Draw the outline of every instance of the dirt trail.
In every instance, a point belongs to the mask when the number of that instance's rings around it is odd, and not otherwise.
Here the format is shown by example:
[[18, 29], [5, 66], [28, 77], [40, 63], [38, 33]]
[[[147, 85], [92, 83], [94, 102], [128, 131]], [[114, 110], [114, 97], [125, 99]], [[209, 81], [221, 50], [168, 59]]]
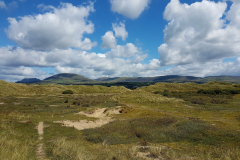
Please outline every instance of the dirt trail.
[[[40, 143], [38, 146], [37, 150], [36, 151], [37, 158], [41, 160], [46, 160], [45, 155], [45, 153], [43, 149], [44, 143]], [[43, 135], [44, 131], [43, 130], [44, 126], [43, 122], [39, 122], [38, 126], [37, 127], [38, 132], [39, 136], [38, 140], [39, 138], [40, 142], [43, 138]]]
[[79, 130], [82, 130], [92, 128], [100, 127], [113, 121], [114, 121], [111, 116], [110, 118], [109, 115], [114, 114], [120, 114], [120, 106], [114, 109], [108, 109], [104, 108], [98, 109], [94, 111], [87, 113], [83, 112], [79, 112], [78, 114], [82, 114], [88, 117], [92, 117], [99, 118], [98, 120], [94, 121], [81, 120], [79, 121], [68, 121], [70, 120], [62, 121], [53, 121], [56, 123], [63, 123], [62, 127], [63, 126], [69, 127], [73, 127]]

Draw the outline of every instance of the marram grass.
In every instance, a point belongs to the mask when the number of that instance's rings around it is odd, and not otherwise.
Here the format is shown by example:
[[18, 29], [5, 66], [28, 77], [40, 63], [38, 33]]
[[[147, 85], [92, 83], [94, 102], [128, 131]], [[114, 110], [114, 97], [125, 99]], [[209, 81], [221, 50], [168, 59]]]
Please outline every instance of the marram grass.
[[[113, 87], [73, 85], [66, 86], [62, 85], [28, 85], [11, 83], [0, 81], [0, 159], [7, 160], [15, 160], [37, 159], [36, 150], [40, 143], [44, 143], [43, 151], [45, 152], [45, 159], [61, 160], [65, 159], [78, 160], [118, 160], [155, 158], [162, 159], [197, 160], [238, 160], [240, 156], [240, 94], [224, 94], [228, 90], [240, 90], [240, 86], [235, 84], [219, 82], [210, 82], [205, 84], [187, 83], [182, 84], [176, 83], [159, 83], [146, 87], [139, 88], [135, 90], [130, 90], [123, 87]], [[90, 113], [99, 108], [113, 109], [121, 105], [121, 114], [113, 115], [107, 115], [114, 119], [114, 121], [98, 128], [88, 129], [80, 131], [72, 127], [65, 127], [58, 123], [53, 122], [67, 120], [78, 121], [83, 119], [93, 121], [97, 118], [76, 114], [81, 111]], [[38, 139], [39, 136], [36, 127], [40, 122], [44, 122], [44, 127], [43, 140]], [[219, 95], [198, 93], [200, 89], [209, 91], [218, 90], [222, 90], [225, 92]], [[70, 95], [65, 95], [61, 93], [66, 90], [72, 90], [74, 94]]]

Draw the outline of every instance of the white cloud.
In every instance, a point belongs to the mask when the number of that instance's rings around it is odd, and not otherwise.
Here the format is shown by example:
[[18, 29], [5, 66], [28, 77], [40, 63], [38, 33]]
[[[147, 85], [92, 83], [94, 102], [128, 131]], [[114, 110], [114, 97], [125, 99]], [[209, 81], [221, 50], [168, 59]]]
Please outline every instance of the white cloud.
[[44, 10], [49, 10], [49, 12], [42, 14], [31, 16], [32, 15], [21, 17], [18, 20], [14, 18], [7, 18], [10, 24], [6, 32], [9, 38], [24, 48], [39, 50], [50, 50], [55, 48], [64, 49], [71, 47], [82, 48], [80, 49], [88, 50], [97, 45], [97, 42], [91, 42], [91, 40], [82, 36], [85, 34], [90, 34], [94, 32], [94, 25], [91, 21], [87, 20], [90, 13], [94, 11], [93, 2], [86, 6], [74, 6], [69, 3], [63, 3], [57, 8], [52, 6], [48, 6], [40, 5]]
[[18, 3], [16, 1], [12, 1], [12, 2], [6, 5], [4, 1], [0, 1], [0, 9], [4, 9], [10, 11], [15, 9], [18, 8]]
[[0, 9], [2, 9], [6, 8], [6, 3], [5, 5], [4, 1], [0, 1]]
[[[37, 67], [54, 67], [59, 72], [68, 72], [77, 73], [90, 78], [97, 78], [103, 76], [143, 76], [148, 71], [153, 69], [152, 62], [150, 64], [141, 64], [140, 60], [144, 60], [145, 55], [142, 56], [134, 52], [138, 50], [135, 46], [127, 43], [125, 50], [133, 55], [130, 59], [117, 57], [107, 57], [106, 54], [98, 53], [89, 53], [85, 51], [81, 51], [77, 50], [69, 49], [66, 50], [56, 49], [49, 51], [38, 51], [27, 49], [19, 48], [4, 47], [0, 48], [0, 67], [2, 71], [7, 68], [11, 68], [16, 71], [25, 71], [20, 73], [19, 78], [31, 76], [27, 73], [33, 72], [28, 68]], [[42, 74], [37, 75], [35, 72], [30, 74], [39, 78]], [[0, 73], [0, 78], [8, 72]], [[10, 75], [14, 75], [12, 71]], [[20, 68], [24, 66], [26, 68]], [[138, 60], [134, 60], [138, 58]], [[4, 79], [6, 80], [6, 76]]]
[[[172, 0], [167, 6], [164, 12], [164, 18], [169, 22], [164, 31], [164, 44], [160, 45], [158, 49], [160, 56], [161, 66], [178, 65], [198, 63], [204, 63], [214, 61], [220, 61], [225, 58], [230, 57], [237, 57], [240, 53], [240, 25], [239, 10], [240, 4], [234, 2], [229, 11], [226, 13], [227, 4], [224, 2], [217, 2], [205, 0], [201, 2], [196, 2], [190, 5], [186, 4], [182, 4], [177, 0]], [[227, 14], [226, 19], [221, 19], [225, 13]], [[230, 22], [229, 24], [225, 23], [227, 18]]]
[[117, 37], [121, 37], [124, 42], [128, 36], [128, 33], [125, 28], [125, 23], [121, 22], [119, 24], [115, 23], [112, 24], [113, 29], [115, 33], [116, 38]]
[[106, 57], [112, 57], [110, 58], [117, 57], [126, 57], [128, 58], [135, 55], [137, 53], [139, 53], [139, 51], [137, 47], [133, 44], [132, 43], [128, 43], [125, 45], [118, 45], [114, 48], [110, 50], [110, 51], [106, 53]]
[[48, 73], [44, 72], [39, 69], [35, 69], [27, 67], [22, 66], [18, 67], [7, 67], [1, 66], [0, 75], [0, 79], [11, 82], [15, 82], [21, 80], [25, 78], [35, 78], [44, 79], [50, 76]]
[[18, 8], [18, 3], [16, 1], [12, 1], [14, 2], [9, 3], [7, 7], [9, 11], [10, 10], [13, 10], [17, 8]]
[[143, 11], [147, 8], [150, 2], [150, 0], [110, 0], [111, 4], [111, 10], [114, 12], [118, 12], [118, 13], [123, 15], [132, 19], [134, 19], [138, 18]]
[[[208, 62], [201, 64], [198, 63], [194, 64], [188, 64], [167, 69], [168, 70], [160, 70], [160, 61], [157, 59], [152, 59], [146, 65], [141, 62], [147, 57], [138, 53], [132, 54], [133, 56], [129, 58], [123, 57], [108, 57], [107, 54], [98, 53], [87, 53], [89, 52], [70, 49], [64, 50], [60, 49], [56, 49], [49, 51], [38, 51], [27, 49], [6, 47], [2, 47], [0, 50], [0, 79], [11, 81], [16, 81], [25, 78], [38, 78], [43, 79], [50, 75], [36, 68], [47, 67], [55, 68], [56, 73], [63, 73], [63, 72], [80, 74], [89, 78], [97, 78], [106, 76], [115, 77], [125, 76], [128, 77], [138, 76], [142, 77], [149, 76], [174, 75], [183, 75], [198, 76], [205, 77], [203, 76], [224, 75], [226, 74], [231, 75], [239, 75], [240, 71], [240, 56], [233, 62]], [[133, 48], [128, 50], [135, 52], [138, 48], [133, 49], [135, 47], [130, 45]], [[133, 61], [139, 56], [140, 60]]]
[[202, 77], [213, 76], [218, 75], [216, 76], [224, 75], [239, 76], [240, 70], [240, 60], [239, 57], [236, 61], [232, 62], [220, 62], [222, 61], [216, 62], [208, 62], [200, 64], [189, 64], [181, 66], [174, 67], [166, 70], [165, 73], [167, 73], [169, 75], [178, 75], [195, 76]]
[[108, 33], [107, 31], [103, 37], [102, 35], [102, 40], [103, 42], [101, 46], [103, 48], [115, 48], [117, 43], [115, 36], [114, 36], [112, 31], [108, 31]]

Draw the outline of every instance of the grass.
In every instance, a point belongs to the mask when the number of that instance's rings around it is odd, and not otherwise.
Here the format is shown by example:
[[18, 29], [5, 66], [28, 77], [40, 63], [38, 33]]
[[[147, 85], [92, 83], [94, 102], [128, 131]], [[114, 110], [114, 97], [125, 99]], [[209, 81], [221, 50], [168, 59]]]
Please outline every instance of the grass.
[[[240, 155], [239, 149], [240, 143], [240, 94], [235, 93], [235, 90], [240, 90], [240, 86], [235, 84], [218, 82], [211, 82], [204, 84], [187, 83], [183, 84], [173, 83], [159, 83], [146, 87], [139, 88], [135, 90], [129, 90], [123, 87], [86, 86], [36, 85], [28, 85], [9, 83], [0, 80], [0, 159], [37, 159], [36, 150], [40, 143], [44, 143], [44, 150], [47, 159], [75, 159], [79, 160], [90, 159], [108, 160], [142, 159], [136, 156], [141, 152], [146, 153], [151, 158], [162, 157], [166, 159], [230, 159], [234, 160], [239, 159]], [[75, 114], [82, 111], [90, 111], [99, 108], [107, 108], [111, 109], [121, 105], [121, 114], [115, 115], [108, 115], [116, 120], [99, 128], [87, 129], [80, 131], [72, 127], [63, 127], [58, 123], [53, 122], [68, 120], [77, 121], [85, 119], [93, 121], [97, 119], [96, 118]], [[45, 127], [42, 141], [38, 140], [38, 135], [36, 127], [40, 121], [44, 122]], [[66, 90], [72, 90], [74, 94], [61, 94]], [[139, 149], [139, 146], [145, 146], [150, 148], [144, 149]], [[211, 91], [224, 91], [219, 94]], [[199, 89], [203, 92], [198, 93]]]
[[23, 124], [15, 121], [15, 119], [14, 119], [7, 120], [1, 120], [0, 133], [0, 159], [22, 160], [27, 159], [36, 159], [35, 154], [35, 149], [37, 138], [37, 136], [36, 131], [32, 132], [33, 128], [36, 126], [31, 123], [25, 124]]

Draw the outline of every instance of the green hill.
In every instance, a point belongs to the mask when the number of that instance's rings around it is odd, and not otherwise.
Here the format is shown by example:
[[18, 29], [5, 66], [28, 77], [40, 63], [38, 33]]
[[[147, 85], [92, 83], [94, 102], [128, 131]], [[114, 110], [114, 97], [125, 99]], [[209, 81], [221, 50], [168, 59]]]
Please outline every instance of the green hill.
[[238, 76], [210, 76], [208, 77], [204, 77], [206, 78], [202, 79], [202, 82], [219, 81], [227, 82], [234, 83], [240, 83], [240, 77]]
[[58, 74], [45, 79], [40, 83], [51, 83], [66, 84], [73, 84], [77, 83], [86, 82], [84, 83], [94, 82], [94, 80], [92, 80], [80, 75], [68, 73], [60, 73], [62, 74]]
[[[117, 85], [115, 86], [124, 85], [139, 86], [143, 85], [137, 83], [149, 83], [153, 84], [158, 82], [179, 83], [193, 82], [198, 83], [205, 83], [213, 81], [217, 81], [233, 83], [240, 83], [240, 77], [238, 76], [211, 76], [203, 78], [199, 77], [189, 76], [169, 75], [164, 76], [148, 77], [103, 77], [93, 80], [77, 74], [67, 73], [62, 73], [60, 74], [54, 75], [41, 81], [32, 82], [26, 81], [26, 79], [16, 82], [17, 83], [25, 83], [46, 84], [63, 84], [67, 85], [71, 84], [80, 85], [86, 84], [84, 85], [99, 85], [112, 86]], [[125, 85], [122, 84], [124, 83]]]
[[95, 80], [98, 80], [96, 81], [113, 82], [181, 82], [179, 83], [188, 82], [193, 82], [200, 81], [204, 78], [189, 76], [184, 76], [172, 75], [168, 75], [166, 76], [148, 77], [113, 77], [115, 78], [103, 77]]

